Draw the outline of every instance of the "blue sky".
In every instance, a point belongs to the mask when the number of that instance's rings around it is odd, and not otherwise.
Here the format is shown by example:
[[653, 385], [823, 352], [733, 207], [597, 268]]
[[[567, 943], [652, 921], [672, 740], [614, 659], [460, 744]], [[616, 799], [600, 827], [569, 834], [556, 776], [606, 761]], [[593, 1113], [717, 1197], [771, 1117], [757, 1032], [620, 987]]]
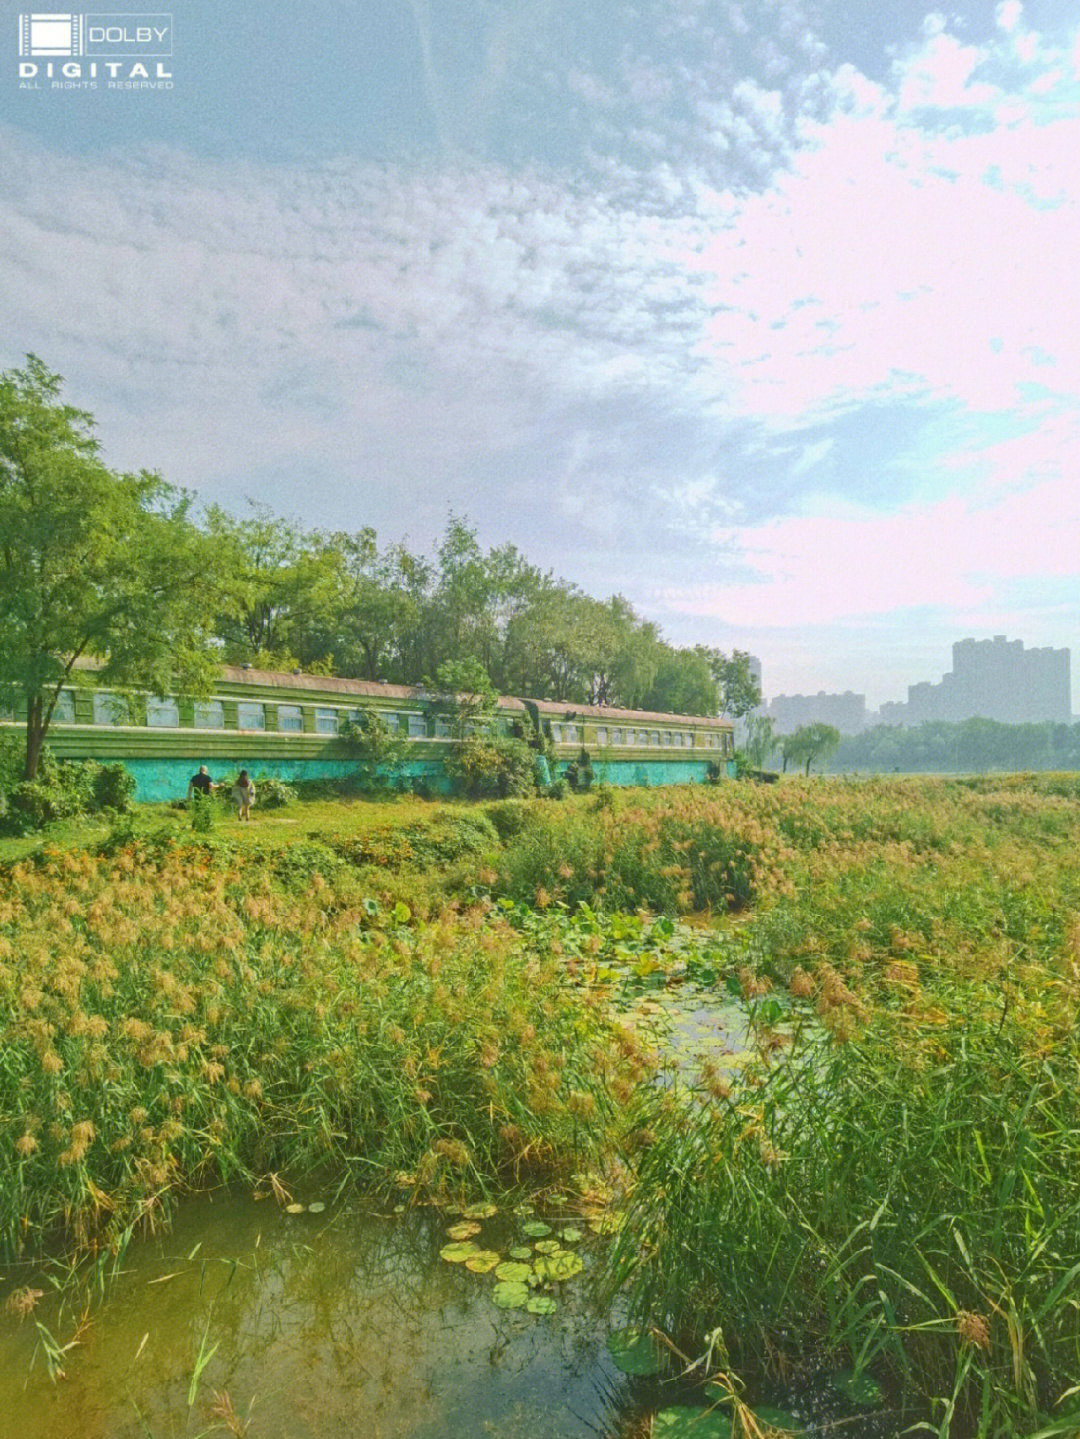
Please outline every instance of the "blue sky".
[[250, 495], [309, 525], [376, 529], [427, 550], [452, 511], [596, 594], [623, 593], [674, 642], [747, 647], [763, 659], [766, 694], [855, 688], [875, 706], [948, 669], [953, 639], [997, 634], [1075, 650], [1074, 710], [1080, 711], [1080, 2], [1007, 0], [938, 12], [924, 5], [674, 0], [592, 7], [564, 0], [409, 0], [246, 6], [189, 1], [176, 10], [168, 91], [20, 89], [16, 9], [0, 29], [0, 366], [34, 351], [67, 377], [71, 400], [94, 411], [111, 464], [159, 468], [171, 481], [239, 509]]

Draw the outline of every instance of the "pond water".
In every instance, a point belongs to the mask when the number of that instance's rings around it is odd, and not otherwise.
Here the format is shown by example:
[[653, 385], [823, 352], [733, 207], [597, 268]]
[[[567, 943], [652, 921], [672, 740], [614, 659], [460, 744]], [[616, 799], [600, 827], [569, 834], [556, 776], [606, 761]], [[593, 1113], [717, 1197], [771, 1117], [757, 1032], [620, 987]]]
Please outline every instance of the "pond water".
[[[95, 1306], [77, 1347], [64, 1356], [65, 1379], [50, 1381], [35, 1324], [40, 1319], [65, 1344], [77, 1325], [69, 1303], [62, 1321], [47, 1296], [25, 1320], [0, 1314], [0, 1433], [27, 1439], [169, 1439], [199, 1435], [220, 1419], [224, 1394], [253, 1439], [447, 1439], [451, 1436], [528, 1436], [532, 1439], [593, 1439], [612, 1430], [624, 1383], [603, 1346], [606, 1327], [589, 1308], [581, 1282], [558, 1285], [559, 1310], [549, 1316], [500, 1310], [490, 1300], [496, 1276], [475, 1274], [439, 1258], [449, 1219], [430, 1210], [387, 1216], [347, 1204], [320, 1214], [289, 1215], [271, 1200], [255, 1203], [248, 1194], [188, 1201], [168, 1235], [132, 1243], [102, 1305]], [[520, 1240], [498, 1216], [481, 1231], [484, 1244]], [[586, 1270], [591, 1262], [587, 1238], [580, 1243]]]
[[[273, 1202], [235, 1194], [195, 1198], [183, 1206], [169, 1234], [131, 1244], [114, 1279], [79, 1330], [78, 1306], [51, 1293], [46, 1279], [0, 1273], [4, 1293], [17, 1281], [47, 1290], [36, 1309], [24, 1319], [0, 1311], [0, 1435], [21, 1439], [194, 1439], [207, 1434], [247, 1433], [250, 1439], [612, 1439], [643, 1431], [635, 1419], [654, 1406], [687, 1401], [675, 1385], [629, 1378], [617, 1369], [605, 1343], [620, 1315], [591, 1306], [586, 1283], [602, 1240], [585, 1231], [569, 1241], [583, 1262], [581, 1275], [551, 1286], [558, 1309], [543, 1315], [495, 1307], [496, 1273], [476, 1274], [440, 1258], [453, 1217], [430, 1209], [387, 1214], [350, 1202], [294, 1216]], [[891, 1432], [881, 1419], [852, 1415], [823, 1384], [762, 1397], [801, 1416], [809, 1436], [831, 1434], [839, 1421], [846, 1439], [880, 1439]], [[523, 1228], [537, 1217], [502, 1214], [484, 1220], [476, 1243], [504, 1252], [531, 1242]], [[66, 1377], [49, 1378], [38, 1322], [62, 1345], [79, 1338], [61, 1359]], [[548, 1214], [552, 1232], [562, 1236], [574, 1222]]]

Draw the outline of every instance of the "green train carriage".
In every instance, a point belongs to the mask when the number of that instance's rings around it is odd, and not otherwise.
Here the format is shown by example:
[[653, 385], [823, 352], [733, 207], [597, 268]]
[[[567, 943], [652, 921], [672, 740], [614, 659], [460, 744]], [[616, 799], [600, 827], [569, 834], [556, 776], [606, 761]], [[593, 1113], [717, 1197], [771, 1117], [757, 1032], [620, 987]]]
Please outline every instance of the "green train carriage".
[[[447, 794], [452, 786], [444, 761], [454, 741], [452, 701], [417, 686], [223, 666], [212, 694], [202, 699], [114, 691], [92, 684], [92, 669], [81, 669], [77, 682], [61, 692], [46, 741], [57, 758], [121, 761], [135, 777], [139, 801], [163, 801], [184, 795], [191, 774], [204, 763], [216, 779], [229, 779], [242, 769], [292, 782], [313, 779], [349, 779], [361, 764], [341, 733], [342, 722], [374, 712], [406, 743], [405, 758], [395, 768], [401, 784]], [[487, 725], [496, 735], [529, 738], [541, 732], [552, 744], [556, 777], [582, 766], [583, 750], [594, 780], [616, 785], [653, 785], [704, 781], [712, 773], [733, 774], [734, 737], [731, 723], [714, 717], [687, 716], [501, 696]], [[24, 720], [17, 708], [0, 712], [0, 727], [10, 731]]]

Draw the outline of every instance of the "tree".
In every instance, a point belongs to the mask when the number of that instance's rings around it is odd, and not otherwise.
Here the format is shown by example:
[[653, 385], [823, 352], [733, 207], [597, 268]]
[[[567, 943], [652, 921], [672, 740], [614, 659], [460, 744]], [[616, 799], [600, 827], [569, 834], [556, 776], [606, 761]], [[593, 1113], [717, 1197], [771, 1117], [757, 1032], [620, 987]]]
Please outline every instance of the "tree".
[[751, 669], [751, 657], [748, 652], [734, 649], [730, 657], [719, 650], [698, 646], [696, 651], [707, 660], [719, 690], [720, 715], [733, 720], [743, 718], [761, 705], [762, 698], [760, 686]]
[[833, 726], [821, 722], [800, 727], [790, 735], [782, 737], [779, 745], [785, 772], [789, 761], [805, 764], [805, 774], [809, 775], [812, 763], [841, 742], [840, 731]]
[[0, 690], [22, 698], [26, 709], [25, 778], [34, 779], [59, 696], [83, 656], [100, 661], [99, 680], [142, 685], [159, 694], [180, 688], [196, 694], [208, 688], [212, 667], [206, 644], [214, 569], [205, 539], [188, 519], [189, 498], [152, 473], [113, 474], [101, 461], [90, 415], [61, 402], [62, 379], [31, 354], [24, 367], [0, 374]]
[[207, 529], [217, 545], [222, 573], [228, 577], [215, 627], [225, 645], [225, 657], [237, 663], [248, 662], [284, 669], [296, 664], [296, 641], [310, 615], [318, 574], [309, 538], [288, 522], [272, 513], [268, 507], [251, 502], [249, 516], [240, 520], [214, 505], [207, 513]]
[[718, 688], [707, 659], [697, 650], [676, 649], [662, 643], [657, 646], [657, 659], [655, 676], [651, 688], [646, 692], [642, 708], [660, 712], [701, 715], [716, 715], [718, 705]]
[[485, 725], [495, 711], [497, 695], [483, 666], [474, 657], [464, 660], [448, 660], [439, 666], [434, 681], [425, 678], [424, 685], [441, 693], [443, 706], [451, 714], [454, 737], [462, 740], [473, 728]]
[[751, 715], [746, 721], [746, 734], [742, 749], [752, 769], [759, 770], [763, 768], [766, 759], [776, 747], [777, 742], [774, 733], [774, 721], [770, 717], [762, 715]]

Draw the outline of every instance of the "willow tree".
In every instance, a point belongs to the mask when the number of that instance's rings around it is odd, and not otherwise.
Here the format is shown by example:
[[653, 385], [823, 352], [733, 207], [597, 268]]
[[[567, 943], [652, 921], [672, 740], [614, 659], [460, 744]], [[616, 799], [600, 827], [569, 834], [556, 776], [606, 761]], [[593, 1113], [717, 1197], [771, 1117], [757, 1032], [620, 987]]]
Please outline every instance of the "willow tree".
[[188, 518], [189, 498], [150, 472], [114, 474], [102, 462], [92, 416], [62, 402], [62, 378], [31, 354], [24, 368], [0, 373], [0, 693], [26, 706], [25, 778], [33, 779], [62, 689], [74, 679], [80, 659], [97, 661], [99, 682], [136, 685], [160, 695], [175, 689], [204, 692], [213, 671], [213, 656], [207, 645], [215, 567], [212, 548]]

